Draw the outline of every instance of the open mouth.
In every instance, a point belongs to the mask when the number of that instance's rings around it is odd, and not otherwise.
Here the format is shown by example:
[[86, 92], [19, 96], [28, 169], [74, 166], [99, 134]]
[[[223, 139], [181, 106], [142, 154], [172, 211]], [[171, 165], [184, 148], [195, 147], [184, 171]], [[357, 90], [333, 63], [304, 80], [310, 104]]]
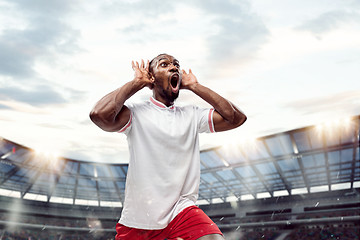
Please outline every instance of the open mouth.
[[180, 77], [179, 74], [176, 73], [170, 76], [170, 83], [172, 90], [172, 92], [177, 93], [179, 90]]

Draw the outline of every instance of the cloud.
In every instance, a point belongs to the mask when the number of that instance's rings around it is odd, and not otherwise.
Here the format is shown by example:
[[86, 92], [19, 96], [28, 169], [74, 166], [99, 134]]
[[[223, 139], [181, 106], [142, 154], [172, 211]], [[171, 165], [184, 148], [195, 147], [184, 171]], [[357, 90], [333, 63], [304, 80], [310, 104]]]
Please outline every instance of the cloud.
[[284, 107], [292, 109], [296, 111], [296, 112], [300, 112], [306, 115], [310, 115], [315, 113], [324, 112], [343, 112], [350, 113], [354, 115], [359, 114], [360, 98], [360, 93], [359, 89], [354, 91], [349, 91], [338, 93], [333, 95], [325, 96], [314, 98], [304, 99], [297, 101], [289, 102], [284, 105]]
[[78, 2], [77, 0], [55, 0], [51, 1], [45, 0], [34, 0], [30, 1], [24, 0], [11, 0], [10, 3], [14, 4], [23, 11], [23, 12], [28, 13], [33, 16], [42, 16], [46, 15], [52, 18], [61, 16], [65, 13], [73, 9], [77, 6]]
[[308, 31], [316, 35], [318, 35], [329, 32], [340, 27], [343, 23], [352, 23], [350, 22], [356, 23], [360, 21], [360, 15], [358, 12], [350, 10], [336, 10], [334, 11], [330, 11], [322, 14], [316, 18], [307, 21], [295, 28], [296, 30], [307, 31]]
[[2, 104], [0, 104], [0, 110], [7, 110], [12, 109], [12, 108], [6, 105]]
[[142, 0], [137, 1], [109, 1], [103, 5], [102, 10], [109, 14], [116, 16], [123, 16], [124, 13], [129, 14], [134, 14], [138, 17], [133, 20], [147, 17], [153, 18], [158, 17], [165, 14], [170, 12], [170, 13], [175, 11], [175, 1], [170, 1], [154, 0], [150, 1]]
[[213, 16], [212, 25], [214, 29], [218, 29], [215, 33], [207, 37], [207, 45], [209, 52], [209, 57], [212, 61], [217, 63], [221, 62], [225, 64], [234, 61], [239, 62], [246, 61], [250, 58], [254, 57], [256, 53], [265, 42], [266, 44], [269, 33], [267, 28], [260, 17], [250, 11], [251, 6], [247, 1], [235, 2], [214, 0], [208, 1], [203, 0], [199, 2], [199, 8], [203, 10], [206, 14], [210, 14]]
[[102, 9], [116, 19], [123, 18], [124, 20], [118, 30], [119, 35], [121, 39], [127, 41], [130, 45], [137, 44], [144, 46], [148, 45], [149, 43], [162, 44], [171, 40], [175, 41], [183, 38], [184, 37], [178, 34], [185, 28], [189, 26], [182, 21], [187, 17], [176, 12], [179, 5], [188, 4], [185, 2], [180, 3], [175, 1], [166, 1], [154, 0], [152, 1], [141, 0], [137, 1], [114, 1], [104, 5]]
[[256, 52], [262, 44], [266, 42], [266, 37], [268, 33], [264, 25], [259, 22], [255, 20], [246, 20], [223, 18], [214, 21], [216, 25], [220, 27], [220, 29], [218, 33], [208, 38], [208, 45], [210, 52], [210, 56], [217, 61], [232, 61], [235, 59], [242, 61], [246, 60], [250, 57], [254, 56]]
[[7, 26], [0, 36], [0, 75], [11, 76], [19, 80], [25, 77], [35, 76], [34, 65], [37, 61], [59, 53], [70, 54], [80, 50], [77, 44], [77, 38], [81, 35], [78, 31], [73, 29], [62, 20], [71, 5], [70, 1], [51, 1], [40, 0], [36, 1], [11, 1], [11, 4], [23, 19], [26, 24], [26, 28], [16, 28], [16, 26]]
[[[266, 42], [269, 35], [269, 31], [260, 17], [251, 12], [251, 7], [248, 1], [235, 2], [216, 0], [201, 0], [197, 1], [168, 2], [160, 1], [150, 2], [146, 1], [126, 2], [120, 1], [111, 3], [104, 8], [112, 14], [115, 13], [122, 17], [126, 11], [126, 26], [119, 28], [119, 35], [133, 43], [147, 43], [149, 38], [154, 42], [168, 41], [170, 39], [181, 41], [186, 41], [191, 36], [200, 36], [204, 42], [208, 52], [206, 59], [215, 65], [221, 63], [224, 65], [235, 60], [237, 62], [245, 61], [255, 56], [260, 47]], [[187, 14], [183, 9], [188, 9], [191, 13], [193, 9], [199, 15], [195, 22], [189, 22]], [[205, 24], [210, 27], [210, 31], [204, 31], [205, 27], [200, 24]], [[188, 42], [190, 46], [194, 43]]]
[[36, 87], [31, 89], [24, 89], [13, 87], [4, 87], [0, 88], [0, 100], [14, 100], [20, 102], [24, 102], [29, 104], [39, 106], [39, 105], [64, 103], [67, 101], [61, 95], [49, 86], [45, 85], [40, 85]]
[[31, 87], [28, 86], [27, 88], [21, 87], [14, 85], [10, 86], [0, 87], [0, 100], [4, 100], [6, 101], [10, 100], [19, 102], [23, 102], [35, 106], [41, 106], [55, 104], [61, 104], [80, 100], [84, 97], [84, 92], [79, 91], [67, 88], [67, 89], [57, 87], [49, 84], [44, 81], [40, 84], [36, 84]]
[[32, 67], [35, 57], [37, 50], [29, 43], [29, 39], [25, 38], [25, 36], [20, 36], [25, 32], [14, 30], [6, 30], [0, 37], [0, 53], [1, 51], [0, 60], [0, 74], [4, 75], [17, 77], [32, 76], [34, 73]]
[[39, 126], [47, 128], [61, 129], [64, 130], [72, 130], [73, 128], [63, 124], [46, 123], [45, 123], [40, 123], [42, 124], [36, 124]]
[[122, 29], [120, 31], [126, 34], [131, 34], [135, 32], [135, 33], [138, 32], [145, 31], [147, 29], [145, 25], [142, 23], [137, 24], [129, 25]]
[[[149, 39], [154, 42], [161, 42], [165, 40], [167, 41], [172, 40], [176, 40], [177, 36], [173, 35], [173, 32], [166, 31], [171, 25], [175, 26], [179, 26], [181, 24], [174, 19], [169, 20], [153, 19], [155, 23], [150, 24], [145, 21], [137, 22], [130, 22], [126, 27], [118, 29], [118, 32], [122, 39], [127, 40], [131, 44], [140, 44], [145, 45], [149, 43]], [[155, 24], [161, 26], [163, 26], [164, 30], [158, 29], [154, 30], [152, 27]]]

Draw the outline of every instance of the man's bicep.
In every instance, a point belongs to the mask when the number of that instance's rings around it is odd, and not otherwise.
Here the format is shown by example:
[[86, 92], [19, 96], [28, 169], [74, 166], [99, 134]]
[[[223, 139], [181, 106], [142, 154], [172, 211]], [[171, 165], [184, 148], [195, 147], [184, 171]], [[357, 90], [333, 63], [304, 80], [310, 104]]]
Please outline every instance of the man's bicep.
[[213, 117], [213, 122], [215, 130], [215, 132], [218, 132], [230, 130], [236, 128], [237, 126], [232, 124], [224, 119], [216, 110], [214, 110]]

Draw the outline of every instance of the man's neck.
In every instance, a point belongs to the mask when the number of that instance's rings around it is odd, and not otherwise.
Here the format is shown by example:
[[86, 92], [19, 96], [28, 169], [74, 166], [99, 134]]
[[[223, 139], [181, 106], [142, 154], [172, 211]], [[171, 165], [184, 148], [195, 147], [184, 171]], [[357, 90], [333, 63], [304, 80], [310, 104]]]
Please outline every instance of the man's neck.
[[173, 101], [171, 102], [167, 99], [158, 94], [154, 93], [153, 96], [154, 99], [162, 103], [166, 106], [168, 107], [173, 105], [174, 103]]

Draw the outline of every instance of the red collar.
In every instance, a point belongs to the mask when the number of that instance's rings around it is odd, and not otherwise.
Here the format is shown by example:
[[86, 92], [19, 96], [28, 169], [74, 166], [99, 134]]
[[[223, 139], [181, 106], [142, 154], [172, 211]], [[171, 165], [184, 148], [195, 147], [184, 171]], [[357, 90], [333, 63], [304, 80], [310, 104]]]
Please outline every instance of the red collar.
[[165, 109], [174, 109], [174, 105], [172, 105], [168, 107], [164, 104], [161, 102], [157, 100], [152, 97], [150, 97], [150, 101], [155, 105], [158, 107]]

